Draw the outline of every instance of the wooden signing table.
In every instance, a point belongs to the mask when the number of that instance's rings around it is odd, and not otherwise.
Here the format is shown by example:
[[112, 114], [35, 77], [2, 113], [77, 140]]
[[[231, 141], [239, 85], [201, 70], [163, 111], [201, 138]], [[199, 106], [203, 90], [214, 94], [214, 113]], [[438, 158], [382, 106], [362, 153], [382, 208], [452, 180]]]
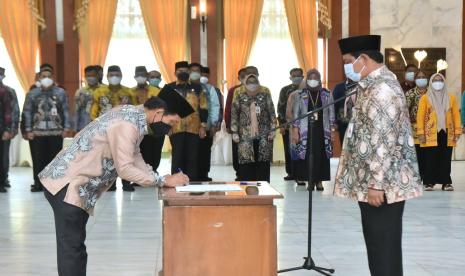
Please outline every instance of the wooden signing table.
[[[163, 270], [159, 275], [168, 276], [264, 276], [277, 275], [277, 239], [276, 208], [273, 204], [273, 200], [284, 197], [266, 182], [260, 182], [260, 186], [252, 186], [241, 185], [242, 191], [228, 192], [210, 192], [201, 194], [179, 193], [173, 188], [160, 188], [159, 199], [163, 201]], [[230, 182], [229, 184], [239, 184], [239, 182]]]

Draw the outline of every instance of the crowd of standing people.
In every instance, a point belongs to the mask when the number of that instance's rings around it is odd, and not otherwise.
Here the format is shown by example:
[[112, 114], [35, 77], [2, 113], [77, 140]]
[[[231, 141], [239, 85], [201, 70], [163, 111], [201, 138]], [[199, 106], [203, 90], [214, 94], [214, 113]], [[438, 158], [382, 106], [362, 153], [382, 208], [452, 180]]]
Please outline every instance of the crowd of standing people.
[[[44, 190], [37, 176], [63, 147], [63, 138], [72, 136], [110, 109], [120, 105], [140, 105], [165, 90], [182, 95], [196, 112], [182, 119], [169, 133], [172, 150], [171, 174], [182, 171], [193, 181], [212, 181], [209, 176], [212, 144], [215, 135], [220, 129], [224, 119], [227, 132], [231, 134], [233, 165], [237, 181], [270, 181], [270, 167], [273, 157], [274, 128], [281, 126], [280, 131], [283, 140], [286, 172], [285, 181], [294, 181], [299, 185], [309, 184], [312, 190], [324, 191], [323, 182], [331, 179], [330, 160], [333, 156], [333, 144], [336, 138], [342, 144], [357, 99], [355, 95], [337, 102], [334, 106], [316, 113], [310, 117], [314, 127], [311, 144], [315, 159], [310, 169], [307, 149], [309, 128], [309, 118], [296, 120], [309, 111], [345, 97], [354, 81], [350, 79], [336, 85], [332, 92], [323, 86], [321, 75], [315, 68], [305, 72], [300, 68], [292, 68], [289, 73], [290, 83], [281, 89], [276, 109], [269, 89], [260, 83], [259, 72], [255, 66], [248, 66], [237, 71], [239, 84], [229, 89], [225, 103], [221, 90], [209, 82], [210, 69], [200, 64], [181, 61], [175, 64], [176, 81], [160, 87], [162, 80], [161, 73], [155, 70], [148, 72], [145, 66], [136, 66], [134, 76], [136, 85], [131, 88], [121, 85], [122, 71], [118, 65], [108, 66], [106, 77], [108, 84], [103, 84], [104, 72], [100, 65], [89, 66], [85, 68], [86, 85], [74, 93], [75, 113], [74, 119], [70, 114], [68, 94], [55, 80], [54, 68], [49, 64], [41, 65], [34, 84], [27, 93], [21, 117], [16, 92], [2, 83], [6, 71], [0, 67], [0, 89], [2, 137], [0, 148], [1, 161], [0, 172], [0, 192], [11, 186], [8, 179], [10, 141], [20, 130], [24, 139], [28, 140], [32, 159], [34, 181], [30, 190], [35, 192]], [[442, 190], [453, 191], [451, 172], [452, 151], [463, 131], [464, 114], [460, 115], [460, 110], [454, 95], [448, 93], [444, 75], [437, 73], [430, 76], [410, 63], [405, 69], [404, 79], [400, 83], [404, 91], [413, 133], [420, 174], [426, 191], [431, 191], [437, 183], [442, 185]], [[155, 136], [149, 131], [140, 144], [140, 151], [145, 161], [156, 171], [160, 164], [165, 137]], [[122, 179], [123, 191], [133, 191], [136, 184]], [[109, 190], [116, 191], [116, 183]], [[462, 99], [462, 111], [465, 107], [465, 101]], [[307, 177], [311, 169], [311, 180]]]

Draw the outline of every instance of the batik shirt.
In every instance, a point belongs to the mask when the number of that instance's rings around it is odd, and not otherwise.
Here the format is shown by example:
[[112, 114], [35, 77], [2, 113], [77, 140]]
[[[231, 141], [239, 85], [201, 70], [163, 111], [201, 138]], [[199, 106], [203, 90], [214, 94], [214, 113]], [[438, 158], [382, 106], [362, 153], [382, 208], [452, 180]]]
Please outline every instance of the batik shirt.
[[[322, 87], [316, 95], [306, 88], [302, 90], [296, 90], [296, 94], [293, 100], [293, 119], [296, 119], [309, 112], [308, 108], [315, 109], [322, 106], [325, 106], [333, 102], [331, 92], [323, 88]], [[327, 158], [331, 158], [333, 153], [331, 135], [331, 131], [335, 125], [335, 116], [334, 105], [331, 105], [322, 111], [318, 112], [319, 120], [323, 120], [323, 135], [322, 140], [324, 140], [325, 150]], [[306, 160], [308, 125], [308, 119], [305, 118], [300, 120], [295, 121], [292, 125], [298, 128], [300, 140], [296, 145], [290, 144], [291, 158], [294, 160]], [[316, 98], [315, 103], [321, 103], [315, 107], [310, 99], [312, 96]]]
[[279, 124], [281, 125], [287, 122], [286, 117], [286, 110], [287, 104], [289, 97], [290, 94], [298, 89], [298, 85], [289, 84], [291, 85], [286, 86], [281, 89], [277, 106], [277, 110], [278, 120]]
[[61, 88], [57, 86], [53, 86], [45, 91], [43, 88], [33, 88], [27, 95], [25, 101], [23, 110], [24, 128], [26, 132], [32, 132], [36, 136], [57, 136], [62, 135], [63, 131], [71, 129], [71, 122], [69, 114], [68, 97], [65, 91]]
[[11, 131], [12, 129], [12, 111], [10, 93], [8, 89], [4, 86], [2, 86], [4, 85], [0, 86], [0, 131], [1, 131], [0, 135], [2, 135], [4, 131]]
[[62, 150], [39, 175], [41, 182], [48, 191], [54, 195], [69, 184], [64, 201], [81, 208], [92, 214], [93, 209], [103, 192], [108, 190], [117, 176], [130, 181], [146, 186], [152, 186], [160, 183], [161, 179], [150, 166], [145, 163], [141, 155], [139, 145], [147, 131], [147, 120], [143, 106], [124, 105], [110, 110], [92, 122], [76, 135], [69, 146]]
[[352, 198], [367, 203], [368, 188], [384, 190], [388, 204], [401, 201], [420, 196], [422, 192], [422, 188], [407, 105], [404, 93], [395, 76], [387, 67], [383, 66], [368, 75], [365, 79], [359, 82], [358, 93], [353, 115], [351, 119], [344, 139], [343, 148], [336, 176], [335, 187], [335, 195]]
[[253, 138], [251, 132], [252, 125], [251, 118], [251, 105], [254, 101], [256, 105], [257, 120], [258, 122], [258, 133], [261, 134], [265, 133], [276, 126], [276, 118], [274, 106], [271, 95], [266, 87], [260, 87], [260, 91], [254, 96], [250, 96], [246, 93], [240, 93], [233, 101], [231, 113], [231, 129], [234, 135], [238, 135], [240, 140], [238, 146], [238, 159], [240, 164], [244, 164], [256, 162], [272, 162], [273, 142], [268, 139], [268, 135], [259, 137], [259, 147], [258, 160], [254, 160]]
[[129, 88], [120, 85], [117, 91], [111, 90], [109, 86], [101, 86], [94, 91], [93, 99], [91, 111], [91, 117], [93, 120], [105, 113], [107, 111], [117, 106], [122, 105], [132, 105], [136, 104], [136, 100], [131, 92]]
[[75, 94], [75, 114], [76, 112], [75, 121], [75, 126], [77, 133], [81, 130], [88, 124], [92, 121], [90, 114], [91, 112], [93, 97], [94, 92], [99, 86], [92, 88], [88, 86], [79, 89]]
[[192, 107], [195, 112], [186, 117], [181, 119], [179, 123], [173, 127], [170, 134], [185, 133], [185, 132], [197, 135], [199, 134], [200, 128], [202, 125], [207, 126], [208, 116], [208, 105], [206, 93], [205, 89], [203, 89], [201, 85], [190, 83], [181, 84], [181, 83], [174, 82], [164, 86], [162, 90], [168, 90], [169, 93], [178, 93], [185, 98]]
[[11, 130], [15, 135], [18, 131], [20, 116], [20, 111], [18, 102], [17, 95], [14, 89], [1, 83], [0, 82], [0, 87], [4, 87], [9, 93], [9, 97], [11, 102], [11, 115], [10, 113], [11, 119]]
[[417, 116], [419, 103], [420, 99], [426, 92], [426, 90], [422, 92], [417, 87], [414, 88], [406, 92], [406, 98], [407, 104], [409, 111], [410, 120], [412, 127], [415, 144], [420, 144], [417, 133]]

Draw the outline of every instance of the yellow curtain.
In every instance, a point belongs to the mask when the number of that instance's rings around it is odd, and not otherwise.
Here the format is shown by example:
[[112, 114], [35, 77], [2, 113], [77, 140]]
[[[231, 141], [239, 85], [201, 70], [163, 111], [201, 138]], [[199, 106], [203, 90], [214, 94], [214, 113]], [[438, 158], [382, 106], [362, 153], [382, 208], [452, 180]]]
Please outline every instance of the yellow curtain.
[[226, 79], [228, 87], [231, 87], [235, 85], [237, 81], [237, 73], [239, 69], [245, 66], [248, 60], [257, 35], [263, 7], [263, 0], [256, 0], [252, 1], [248, 0], [224, 0], [224, 34], [225, 38], [226, 70]]
[[285, 8], [291, 37], [296, 53], [300, 65], [305, 71], [314, 68], [318, 68], [318, 55], [317, 50], [318, 46], [317, 42], [318, 38], [318, 26], [317, 17], [316, 0], [284, 0]]
[[5, 45], [20, 82], [25, 92], [29, 91], [29, 87], [34, 80], [35, 75], [36, 59], [39, 46], [38, 35], [38, 26], [36, 18], [33, 15], [27, 0], [16, 0], [14, 1], [0, 1], [0, 9], [3, 13], [0, 17], [0, 30], [4, 40]]
[[90, 65], [104, 65], [113, 29], [114, 19], [116, 14], [117, 0], [76, 0], [75, 17], [75, 26], [78, 30], [80, 42], [79, 44], [80, 56], [80, 62], [81, 68]]
[[188, 24], [188, 0], [139, 0], [144, 21], [148, 36], [162, 75], [165, 81], [170, 82], [174, 80], [175, 64], [178, 61], [189, 59], [188, 46], [189, 43], [187, 30]]

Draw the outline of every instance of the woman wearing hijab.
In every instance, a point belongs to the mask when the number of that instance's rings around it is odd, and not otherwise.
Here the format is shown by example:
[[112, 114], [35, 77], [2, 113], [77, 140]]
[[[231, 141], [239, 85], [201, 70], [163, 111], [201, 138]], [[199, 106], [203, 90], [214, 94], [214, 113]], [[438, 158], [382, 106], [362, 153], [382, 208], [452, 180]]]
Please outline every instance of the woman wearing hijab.
[[[308, 179], [308, 159], [307, 144], [308, 122], [307, 118], [294, 122], [292, 129], [291, 156], [294, 163], [294, 169], [296, 182], [300, 185], [305, 185], [304, 181], [308, 181], [312, 191], [315, 187], [319, 191], [324, 191], [322, 181], [330, 181], [330, 159], [332, 156], [331, 132], [335, 126], [335, 116], [333, 104], [328, 108], [313, 114], [314, 125], [315, 132], [313, 136], [314, 139], [311, 144], [315, 159], [313, 160], [312, 179]], [[322, 87], [320, 73], [315, 69], [307, 71], [307, 77], [306, 81], [296, 93], [293, 104], [293, 117], [296, 119], [309, 111], [323, 106], [332, 102], [332, 97], [330, 91]]]
[[231, 128], [233, 141], [238, 143], [238, 161], [239, 165], [238, 172], [238, 177], [240, 181], [270, 181], [270, 164], [272, 159], [274, 132], [264, 136], [263, 134], [276, 127], [276, 118], [274, 106], [271, 96], [265, 87], [261, 86], [256, 75], [247, 75], [244, 82], [246, 90], [238, 95], [234, 100], [231, 112]]
[[461, 134], [461, 128], [460, 113], [455, 98], [452, 94], [448, 94], [445, 84], [445, 78], [442, 74], [438, 73], [431, 77], [427, 93], [421, 97], [419, 104], [417, 118], [417, 132], [424, 159], [424, 171], [423, 180], [426, 191], [432, 191], [435, 184], [442, 184], [442, 190], [447, 191], [453, 191], [451, 176], [451, 164], [452, 150]]
[[406, 92], [406, 96], [407, 104], [409, 111], [410, 119], [412, 127], [415, 145], [418, 162], [420, 175], [423, 180], [424, 167], [423, 155], [418, 138], [417, 131], [417, 118], [418, 108], [419, 102], [421, 97], [426, 94], [428, 87], [428, 77], [424, 71], [418, 70], [414, 78], [415, 87]]

